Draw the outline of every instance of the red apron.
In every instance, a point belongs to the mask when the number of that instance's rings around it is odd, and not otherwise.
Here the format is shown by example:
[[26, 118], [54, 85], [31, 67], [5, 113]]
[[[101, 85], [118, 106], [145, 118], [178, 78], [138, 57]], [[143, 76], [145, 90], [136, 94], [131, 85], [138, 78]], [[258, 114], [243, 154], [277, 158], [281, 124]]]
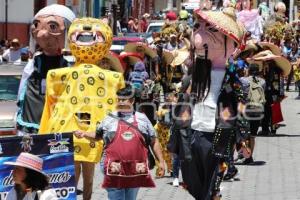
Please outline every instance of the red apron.
[[[119, 119], [117, 130], [115, 136], [111, 142], [105, 149], [106, 156], [104, 163], [104, 174], [105, 172], [104, 181], [101, 187], [108, 188], [125, 188], [148, 187], [156, 187], [151, 177], [150, 172], [148, 166], [147, 148], [146, 148], [144, 139], [141, 133], [136, 130], [120, 120]], [[134, 119], [133, 126], [138, 127], [135, 114]]]

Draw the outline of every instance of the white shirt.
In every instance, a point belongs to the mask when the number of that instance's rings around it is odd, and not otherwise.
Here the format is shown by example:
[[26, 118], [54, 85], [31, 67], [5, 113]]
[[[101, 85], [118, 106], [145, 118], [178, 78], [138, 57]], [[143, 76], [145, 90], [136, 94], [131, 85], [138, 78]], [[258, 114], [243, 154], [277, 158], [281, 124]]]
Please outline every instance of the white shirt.
[[[39, 198], [39, 200], [58, 200], [55, 190], [51, 189], [47, 189], [49, 190], [44, 190], [41, 194]], [[12, 188], [9, 192], [6, 197], [6, 200], [16, 200], [17, 198], [16, 192], [14, 188]], [[23, 199], [24, 200], [34, 200], [35, 197], [37, 193], [35, 191], [33, 192], [28, 192]]]
[[203, 102], [199, 102], [195, 104], [193, 111], [193, 118], [192, 123], [191, 125], [192, 129], [204, 132], [214, 132], [215, 126], [216, 115], [217, 107], [217, 102], [224, 77], [225, 73], [225, 69], [223, 70], [217, 69], [219, 70], [212, 70], [211, 73], [211, 80], [210, 91], [207, 97]]
[[3, 58], [4, 58], [9, 62], [13, 62], [18, 60], [19, 58], [20, 60], [21, 54], [21, 49], [16, 50], [16, 51], [11, 49], [7, 49], [3, 54]]

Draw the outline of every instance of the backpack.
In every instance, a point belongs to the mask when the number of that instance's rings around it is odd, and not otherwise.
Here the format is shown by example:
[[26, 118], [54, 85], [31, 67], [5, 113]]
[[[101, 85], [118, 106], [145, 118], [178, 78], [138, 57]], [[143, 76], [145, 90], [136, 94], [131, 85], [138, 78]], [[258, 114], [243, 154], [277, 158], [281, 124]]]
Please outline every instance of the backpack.
[[263, 117], [264, 107], [264, 105], [266, 102], [264, 89], [260, 83], [259, 81], [254, 80], [254, 78], [253, 77], [250, 81], [249, 91], [248, 96], [248, 102], [249, 100], [248, 106], [248, 110], [250, 111], [248, 114], [249, 117], [251, 117], [259, 119]]
[[249, 103], [253, 105], [257, 105], [260, 106], [265, 104], [266, 102], [264, 90], [262, 86], [259, 81], [255, 81], [253, 77], [250, 81], [249, 91], [248, 95]]
[[135, 90], [135, 96], [137, 97], [141, 97], [142, 92], [144, 88], [144, 77], [142, 72], [132, 72], [131, 75], [131, 79], [130, 81], [132, 86]]

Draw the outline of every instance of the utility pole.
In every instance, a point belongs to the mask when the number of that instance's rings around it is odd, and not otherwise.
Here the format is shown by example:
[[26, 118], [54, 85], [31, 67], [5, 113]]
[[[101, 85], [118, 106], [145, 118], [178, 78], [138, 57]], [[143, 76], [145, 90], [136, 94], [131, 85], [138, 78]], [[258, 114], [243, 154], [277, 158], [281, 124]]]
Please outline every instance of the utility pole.
[[117, 27], [117, 5], [116, 4], [112, 4], [112, 10], [113, 24], [113, 35], [117, 35], [118, 34]]
[[8, 37], [8, 0], [5, 0], [5, 37], [4, 37], [7, 41]]

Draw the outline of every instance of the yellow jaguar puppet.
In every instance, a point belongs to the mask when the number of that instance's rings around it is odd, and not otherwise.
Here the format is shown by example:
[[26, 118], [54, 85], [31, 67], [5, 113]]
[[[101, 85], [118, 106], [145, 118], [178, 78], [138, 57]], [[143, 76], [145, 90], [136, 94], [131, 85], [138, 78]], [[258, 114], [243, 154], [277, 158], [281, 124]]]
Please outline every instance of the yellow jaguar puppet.
[[[125, 85], [122, 73], [105, 70], [96, 65], [108, 52], [112, 43], [112, 32], [109, 26], [100, 20], [92, 18], [83, 18], [74, 20], [70, 27], [68, 34], [70, 49], [76, 60], [76, 64], [72, 67], [50, 70], [47, 75], [46, 84], [46, 88], [45, 105], [43, 113], [39, 132], [42, 134], [49, 133], [56, 133], [71, 132], [77, 130], [81, 130], [93, 133], [96, 129], [96, 124], [105, 117], [107, 113], [115, 109], [116, 101], [116, 91]], [[92, 162], [94, 163], [99, 162], [102, 148], [102, 143], [96, 142], [92, 142], [86, 139], [79, 139], [74, 136], [74, 141], [75, 161]]]

